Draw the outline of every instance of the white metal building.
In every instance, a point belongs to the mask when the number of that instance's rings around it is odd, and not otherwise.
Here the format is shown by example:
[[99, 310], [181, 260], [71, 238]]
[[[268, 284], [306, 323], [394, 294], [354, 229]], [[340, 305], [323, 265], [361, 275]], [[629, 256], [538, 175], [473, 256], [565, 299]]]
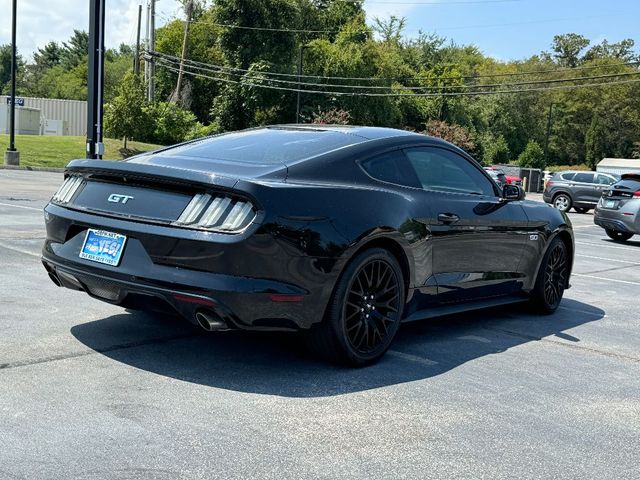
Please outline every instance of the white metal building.
[[618, 174], [618, 175], [629, 172], [640, 172], [640, 159], [628, 159], [610, 158], [606, 158], [597, 164], [597, 172], [612, 174]]
[[[57, 135], [86, 136], [87, 112], [87, 101], [53, 99], [24, 97], [19, 97], [24, 99], [24, 107], [19, 106], [15, 107], [17, 111], [23, 108], [37, 109], [40, 110], [40, 134]], [[7, 105], [7, 96], [0, 96], [0, 105]]]

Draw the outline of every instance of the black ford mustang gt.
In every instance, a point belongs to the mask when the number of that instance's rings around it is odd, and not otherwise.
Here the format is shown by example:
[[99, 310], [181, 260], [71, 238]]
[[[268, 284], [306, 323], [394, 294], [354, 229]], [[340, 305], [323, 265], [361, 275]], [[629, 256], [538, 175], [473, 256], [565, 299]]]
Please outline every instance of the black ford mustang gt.
[[434, 138], [392, 129], [361, 127], [277, 126], [219, 135], [140, 155], [126, 161], [76, 160], [67, 165], [64, 182], [45, 209], [47, 236], [43, 251], [43, 263], [55, 284], [84, 291], [95, 298], [132, 309], [176, 311], [204, 329], [304, 330], [312, 346], [330, 358], [353, 365], [366, 365], [383, 356], [402, 322], [528, 299], [539, 312], [551, 313], [558, 307], [571, 272], [574, 247], [571, 225], [565, 214], [544, 204], [524, 201], [520, 187], [506, 185], [503, 192], [477, 162], [455, 146]]

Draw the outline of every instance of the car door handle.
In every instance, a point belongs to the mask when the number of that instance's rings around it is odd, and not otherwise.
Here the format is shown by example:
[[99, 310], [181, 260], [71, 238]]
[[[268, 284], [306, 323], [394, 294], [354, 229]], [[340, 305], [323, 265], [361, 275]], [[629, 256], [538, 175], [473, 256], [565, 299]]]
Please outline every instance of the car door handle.
[[449, 213], [440, 213], [437, 218], [440, 223], [449, 224], [455, 223], [459, 221], [461, 219], [457, 215]]

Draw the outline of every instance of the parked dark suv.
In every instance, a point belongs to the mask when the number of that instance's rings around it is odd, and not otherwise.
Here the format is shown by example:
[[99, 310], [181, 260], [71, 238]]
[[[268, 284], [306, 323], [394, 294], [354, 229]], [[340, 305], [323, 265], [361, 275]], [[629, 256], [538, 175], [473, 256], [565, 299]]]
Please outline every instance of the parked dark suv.
[[573, 207], [576, 212], [581, 213], [585, 213], [591, 209], [595, 208], [603, 192], [618, 180], [613, 175], [593, 172], [577, 171], [562, 171], [554, 174], [548, 182], [543, 195], [544, 202], [551, 204], [556, 208], [562, 211], [568, 211]]

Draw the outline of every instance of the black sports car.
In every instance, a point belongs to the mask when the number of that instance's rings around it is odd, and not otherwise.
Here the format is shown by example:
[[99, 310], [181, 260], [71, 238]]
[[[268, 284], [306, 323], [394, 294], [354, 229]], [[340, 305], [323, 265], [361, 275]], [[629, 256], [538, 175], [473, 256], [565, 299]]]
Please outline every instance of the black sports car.
[[132, 309], [175, 311], [206, 329], [304, 330], [312, 346], [330, 358], [358, 366], [370, 363], [384, 355], [402, 322], [529, 299], [540, 312], [553, 313], [569, 283], [574, 247], [572, 228], [565, 214], [542, 203], [524, 201], [521, 187], [506, 185], [502, 192], [484, 169], [463, 151], [441, 140], [408, 132], [382, 128], [308, 125], [259, 128], [197, 140], [122, 161], [76, 160], [67, 165], [64, 182], [45, 209], [47, 236], [41, 258], [55, 284], [84, 291], [95, 298]]

